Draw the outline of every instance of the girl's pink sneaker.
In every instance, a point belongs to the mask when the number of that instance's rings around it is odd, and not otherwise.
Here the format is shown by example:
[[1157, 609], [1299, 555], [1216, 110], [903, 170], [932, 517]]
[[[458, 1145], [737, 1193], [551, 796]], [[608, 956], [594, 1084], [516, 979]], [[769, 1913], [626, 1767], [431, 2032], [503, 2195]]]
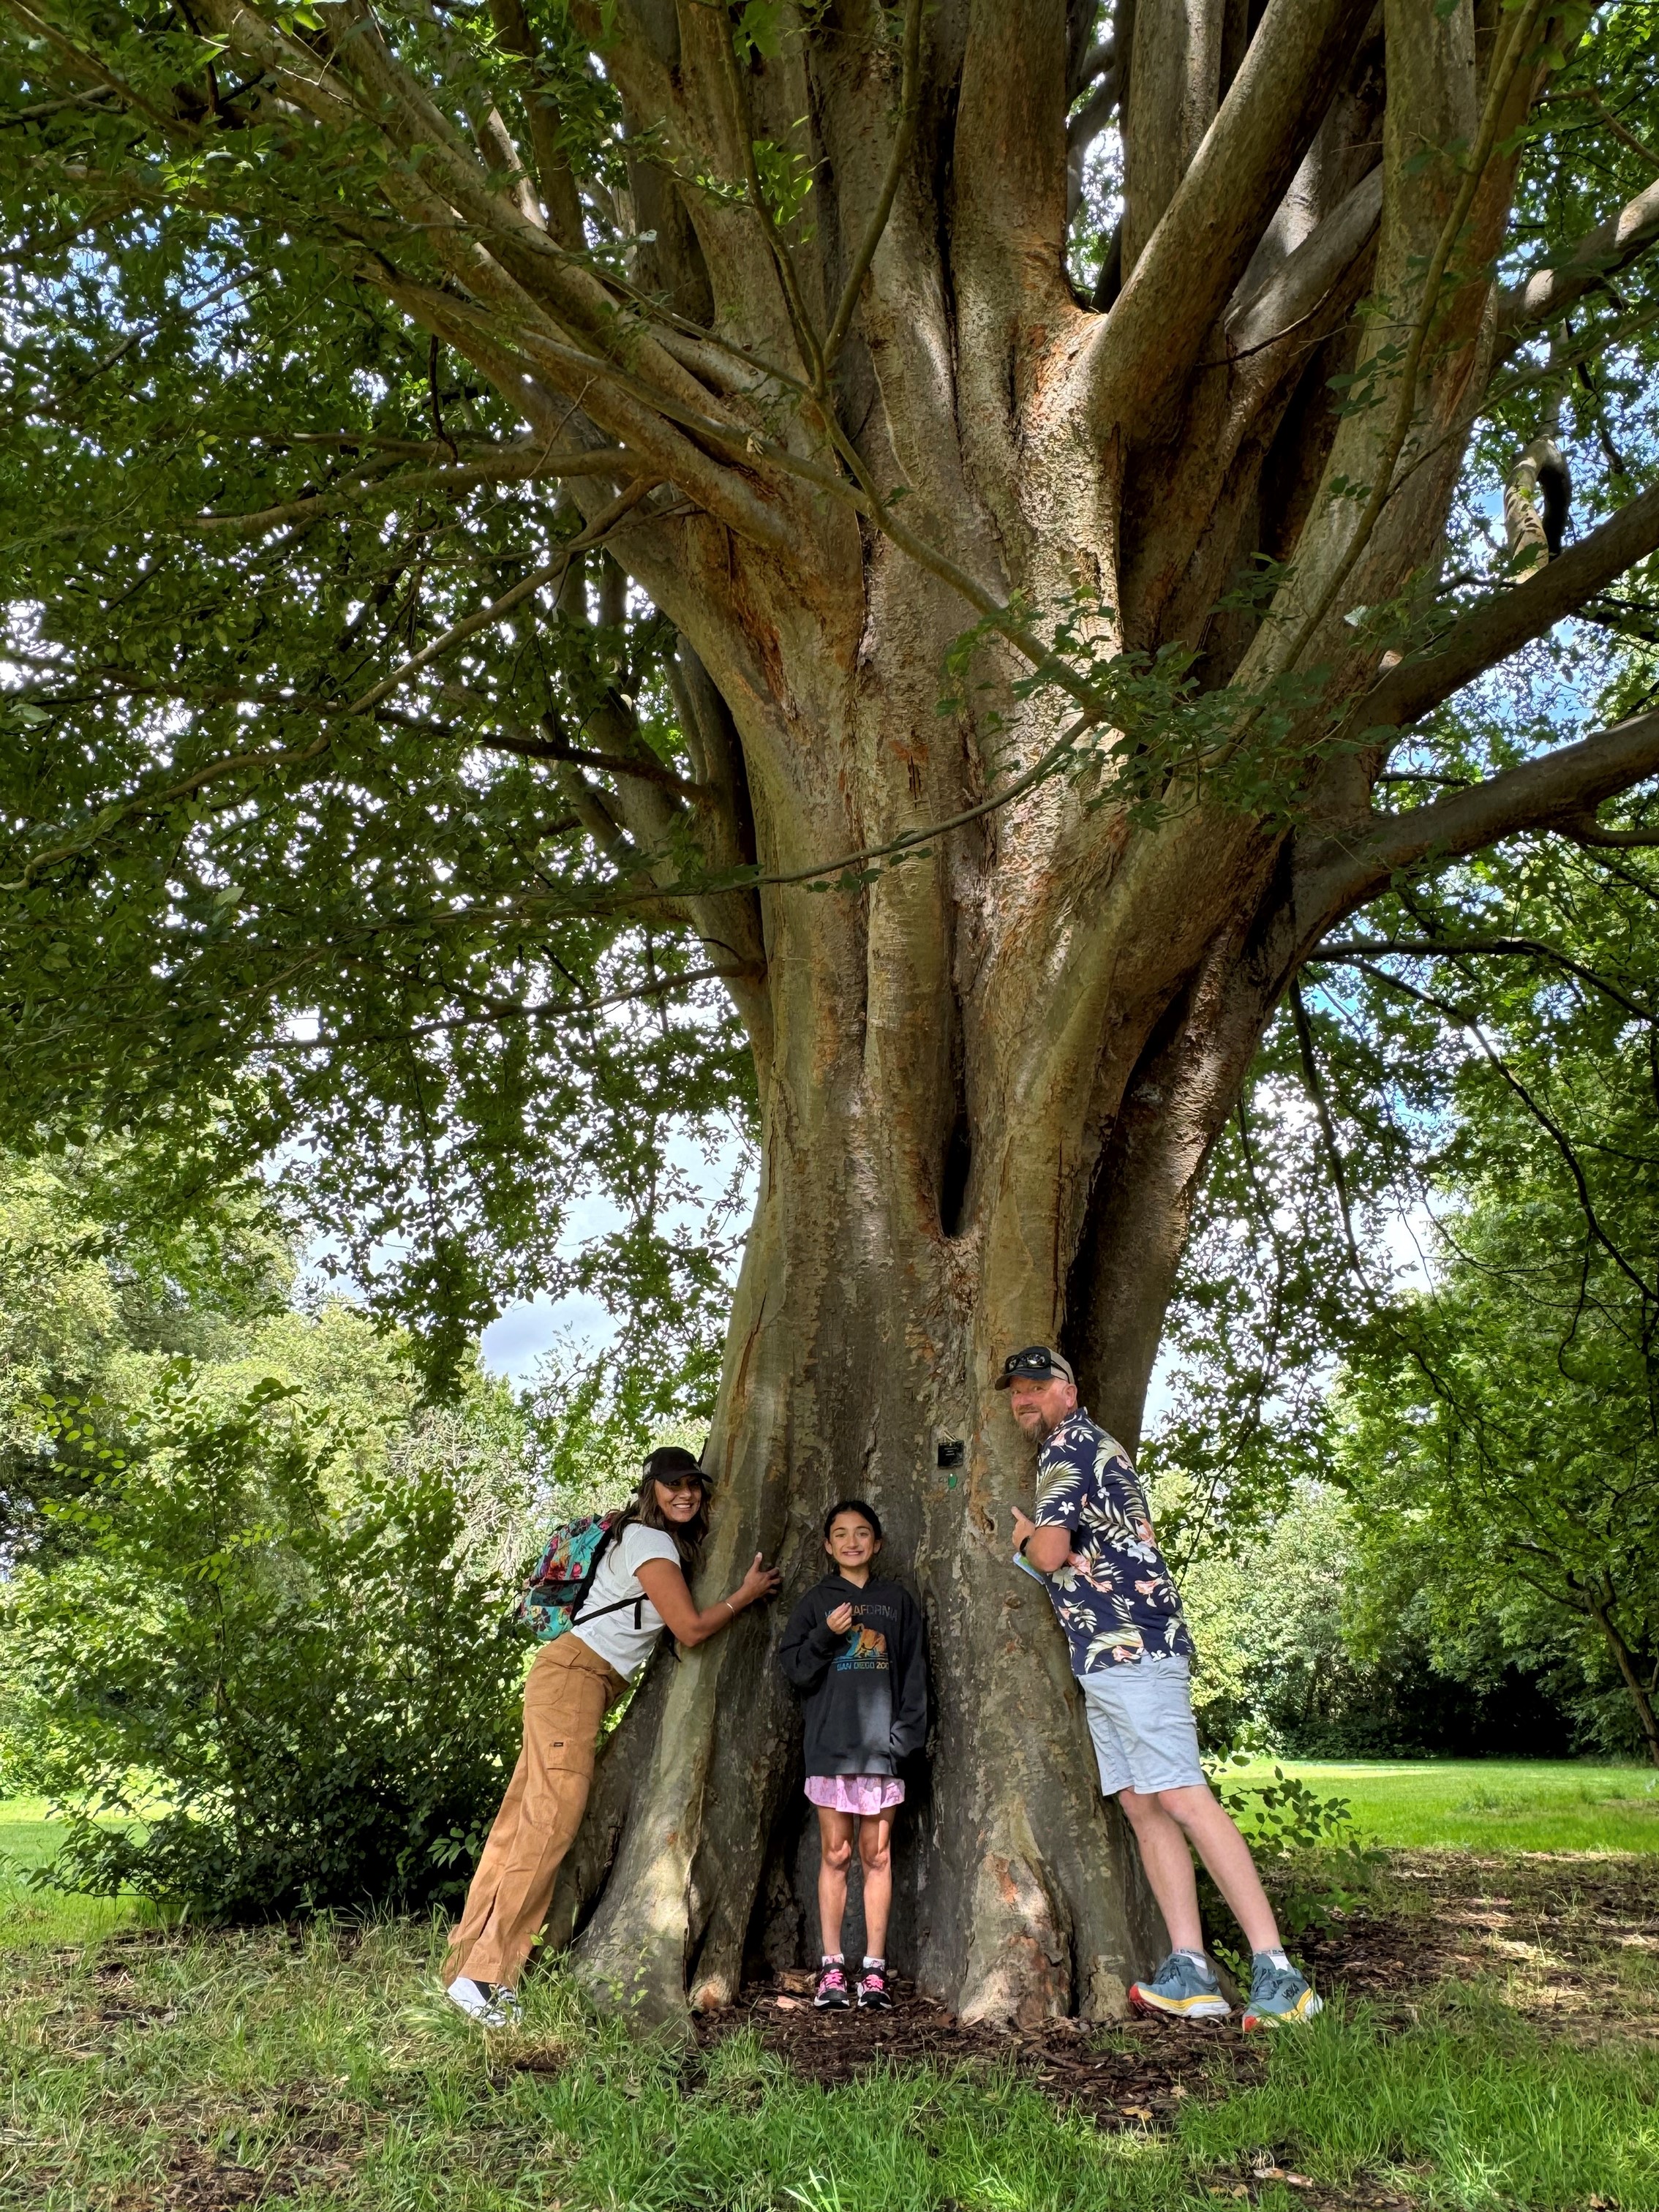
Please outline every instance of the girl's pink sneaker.
[[884, 1969], [870, 1965], [862, 1971], [857, 1984], [857, 2005], [860, 2009], [892, 2009], [892, 2000], [888, 1990]]
[[817, 2009], [846, 2008], [851, 2002], [843, 1966], [838, 1961], [823, 1965], [819, 1973], [814, 2002]]

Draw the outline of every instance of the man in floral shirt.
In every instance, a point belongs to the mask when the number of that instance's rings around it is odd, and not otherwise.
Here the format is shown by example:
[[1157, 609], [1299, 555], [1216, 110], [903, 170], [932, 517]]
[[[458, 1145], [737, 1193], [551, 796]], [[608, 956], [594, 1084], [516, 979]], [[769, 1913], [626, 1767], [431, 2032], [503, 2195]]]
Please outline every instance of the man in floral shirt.
[[1194, 1648], [1133, 1465], [1122, 1447], [1079, 1407], [1072, 1366], [1051, 1346], [1034, 1346], [1009, 1355], [996, 1382], [1024, 1434], [1040, 1444], [1035, 1517], [1013, 1510], [1017, 1563], [1043, 1582], [1069, 1645], [1072, 1668], [1083, 1696], [1104, 1795], [1116, 1796], [1136, 1835], [1148, 1880], [1168, 1927], [1172, 1953], [1150, 1980], [1130, 1986], [1133, 2006], [1188, 2019], [1225, 2015], [1231, 2009], [1204, 1950], [1191, 1849], [1196, 1848], [1253, 1948], [1252, 1985], [1243, 2027], [1312, 2017], [1322, 2002], [1285, 1954], [1273, 1915], [1243, 1838], [1203, 1776], [1190, 1698], [1189, 1664]]

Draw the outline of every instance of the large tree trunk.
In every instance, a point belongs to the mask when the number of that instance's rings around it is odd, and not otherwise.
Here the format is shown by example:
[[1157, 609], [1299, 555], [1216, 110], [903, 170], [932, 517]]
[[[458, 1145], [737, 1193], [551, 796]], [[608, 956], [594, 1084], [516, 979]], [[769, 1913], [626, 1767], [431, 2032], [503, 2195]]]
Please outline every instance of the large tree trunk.
[[1158, 1932], [1117, 1820], [1103, 1805], [1063, 1645], [1040, 1591], [1007, 1564], [1006, 1507], [1030, 1455], [982, 1391], [986, 1338], [1002, 1342], [973, 1259], [896, 1191], [896, 1115], [854, 1069], [848, 1095], [837, 1096], [832, 1072], [783, 1146], [769, 1147], [765, 1188], [739, 1291], [722, 1410], [709, 1450], [722, 1493], [708, 1587], [731, 1587], [757, 1534], [785, 1574], [781, 1602], [680, 1660], [665, 1656], [610, 1752], [574, 1886], [591, 1886], [613, 1846], [610, 1881], [577, 1952], [586, 1978], [657, 2012], [730, 2000], [748, 1960], [795, 1965], [814, 1956], [816, 1828], [802, 1792], [799, 1717], [774, 1660], [787, 1603], [823, 1571], [819, 1521], [838, 1494], [866, 1494], [883, 1514], [889, 1564], [915, 1587], [926, 1613], [933, 1692], [933, 1727], [897, 1830], [893, 1964], [971, 2018], [1021, 2019], [1079, 2008], [1103, 2018], [1122, 2009], [1125, 1981], [1146, 1964]]
[[1659, 1767], [1659, 1715], [1656, 1712], [1648, 1685], [1644, 1683], [1632, 1651], [1613, 1617], [1611, 1595], [1603, 1600], [1587, 1593], [1585, 1606], [1601, 1629], [1617, 1666], [1626, 1690], [1633, 1705], [1651, 1763]]
[[[913, 1581], [927, 1617], [936, 1718], [898, 1832], [894, 1963], [969, 2018], [1018, 2021], [1072, 2010], [1109, 2018], [1163, 1937], [1117, 1813], [1103, 1805], [1064, 1644], [1041, 1590], [1011, 1565], [1010, 1504], [1030, 1498], [1034, 1458], [989, 1385], [1007, 1349], [1062, 1332], [1079, 1245], [1108, 1243], [1102, 1220], [1126, 1177], [1135, 1191], [1133, 1267], [1116, 1237], [1115, 1296], [1139, 1295], [1139, 1319], [1094, 1367], [1099, 1417], [1135, 1431], [1194, 1183], [1257, 1036], [1268, 1000], [1181, 979], [1261, 873], [1261, 841], [1242, 836], [1231, 877], [1214, 862], [1204, 890], [1144, 874], [1127, 900], [1082, 798], [1062, 784], [857, 890], [775, 886], [765, 900], [771, 1046], [762, 1064], [762, 1185], [736, 1298], [709, 1460], [719, 1486], [707, 1588], [729, 1588], [757, 1541], [784, 1571], [781, 1603], [681, 1659], [664, 1658], [615, 1739], [554, 1922], [562, 1936], [605, 1882], [576, 1953], [591, 1982], [656, 2014], [730, 2000], [748, 1960], [802, 1960], [818, 1941], [796, 1712], [773, 1658], [788, 1603], [823, 1571], [819, 1522], [836, 1496], [866, 1494], [884, 1516], [890, 1565]], [[822, 715], [824, 742], [793, 750], [811, 772], [754, 805], [763, 866], [778, 874], [953, 811], [984, 779], [978, 717], [939, 715], [941, 661], [960, 614], [888, 550], [867, 563], [857, 651], [837, 652], [828, 623], [792, 656], [787, 687], [797, 713]], [[1151, 1115], [1165, 1164], [1153, 1169], [1123, 1137], [1163, 1086], [1170, 1103]], [[997, 689], [1010, 727], [1053, 716]], [[722, 687], [743, 724], [757, 697], [725, 670]], [[744, 734], [750, 757], [768, 758], [768, 707]], [[1072, 501], [1080, 526], [1092, 527], [1098, 489], [1085, 482]], [[1049, 733], [1027, 726], [1015, 741], [1024, 756]], [[1116, 1173], [1102, 1173], [1104, 1144], [1117, 1131]]]
[[[820, 1571], [819, 1519], [839, 1494], [869, 1495], [926, 1609], [936, 1711], [924, 1784], [899, 1827], [894, 1963], [967, 2019], [1022, 2022], [1066, 2011], [1111, 2017], [1164, 1937], [1118, 1816], [1103, 1805], [1063, 1642], [1041, 1592], [1010, 1565], [1009, 1505], [1030, 1496], [1033, 1457], [989, 1386], [1006, 1351], [1033, 1340], [1069, 1344], [1095, 1414], [1134, 1442], [1198, 1178], [1298, 951], [1299, 914], [1284, 826], [1192, 796], [1149, 829], [1109, 803], [1109, 781], [1053, 781], [857, 885], [772, 882], [761, 896], [768, 1025], [758, 1044], [763, 1170], [708, 1456], [720, 1486], [707, 1589], [728, 1588], [758, 1541], [784, 1570], [781, 1605], [681, 1660], [664, 1659], [613, 1743], [554, 1919], [592, 1986], [657, 2017], [729, 2001], [751, 1960], [805, 1960], [818, 1942], [794, 1712], [772, 1659], [787, 1607]], [[1447, 176], [1401, 185], [1376, 244], [1378, 195], [1355, 148], [1377, 119], [1357, 88], [1325, 137], [1325, 198], [1299, 185], [1293, 236], [1170, 239], [1173, 195], [1215, 112], [1220, 11], [1194, 3], [1167, 51], [1138, 20], [1133, 54], [1151, 113], [1127, 128], [1131, 159], [1176, 112], [1191, 141], [1127, 252], [1118, 330], [1158, 313], [1176, 252], [1231, 256], [1252, 324], [1239, 365], [1181, 372], [1158, 402], [1127, 384], [1098, 412], [1097, 326], [1077, 308], [1060, 266], [1061, 172], [1022, 158], [1060, 127], [1059, 78], [986, 24], [968, 41], [956, 130], [991, 135], [1000, 152], [959, 169], [951, 205], [953, 297], [940, 286], [924, 196], [902, 189], [861, 306], [862, 349], [847, 372], [871, 481], [908, 485], [917, 530], [956, 571], [1039, 606], [1081, 592], [1097, 649], [1205, 644], [1214, 683], [1265, 665], [1277, 632], [1217, 625], [1212, 604], [1262, 532], [1269, 490], [1293, 542], [1321, 473], [1375, 471], [1385, 424], [1296, 402], [1310, 347], [1342, 327], [1374, 254], [1400, 298], [1446, 217]], [[1025, 664], [992, 635], [942, 716], [943, 667], [964, 619], [961, 594], [846, 513], [818, 502], [808, 559], [757, 553], [711, 520], [617, 539], [618, 555], [676, 623], [733, 718], [763, 872], [781, 878], [959, 814], [1053, 747], [1074, 704], [1054, 688], [1019, 696]], [[1259, 100], [1285, 70], [1273, 145], [1255, 147], [1263, 218], [1276, 209], [1360, 40], [1363, 5], [1277, 10]], [[1396, 592], [1440, 530], [1456, 458], [1450, 445], [1355, 552], [1346, 604]], [[1437, 143], [1468, 129], [1478, 95], [1468, 18], [1440, 30], [1417, 8], [1409, 31], [1462, 49], [1417, 57], [1400, 105]], [[1285, 618], [1332, 626], [1318, 594], [1346, 556], [1353, 516], [1338, 502], [1305, 537]], [[1425, 443], [1454, 414], [1480, 325], [1480, 298], [1458, 298], [1419, 414]], [[1306, 775], [1310, 812], [1340, 820], [1369, 799], [1343, 753]], [[1268, 468], [1286, 419], [1304, 491], [1287, 495]], [[845, 73], [820, 85], [827, 136], [853, 91]], [[1113, 418], [1146, 407], [1156, 422], [1135, 455]], [[1334, 700], [1367, 670], [1340, 641]], [[1194, 361], [1226, 285], [1187, 333]], [[1337, 234], [1291, 258], [1321, 214]], [[1218, 162], [1230, 155], [1222, 116], [1204, 146]], [[1149, 328], [1146, 382], [1169, 365]]]

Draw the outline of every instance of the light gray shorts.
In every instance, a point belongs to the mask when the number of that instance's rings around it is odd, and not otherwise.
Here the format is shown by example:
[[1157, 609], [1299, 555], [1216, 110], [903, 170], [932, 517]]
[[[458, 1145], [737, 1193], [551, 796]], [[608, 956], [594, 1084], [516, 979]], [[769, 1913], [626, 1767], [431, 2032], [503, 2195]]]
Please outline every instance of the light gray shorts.
[[1097, 1759], [1102, 1794], [1109, 1797], [1127, 1788], [1143, 1794], [1205, 1784], [1190, 1698], [1190, 1669], [1186, 1659], [1160, 1656], [1112, 1664], [1079, 1678]]

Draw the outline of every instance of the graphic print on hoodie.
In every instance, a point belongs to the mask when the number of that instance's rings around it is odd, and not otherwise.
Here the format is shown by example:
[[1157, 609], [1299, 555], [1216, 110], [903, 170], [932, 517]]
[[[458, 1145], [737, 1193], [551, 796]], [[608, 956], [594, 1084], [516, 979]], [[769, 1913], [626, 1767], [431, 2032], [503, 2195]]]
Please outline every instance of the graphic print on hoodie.
[[[799, 1601], [791, 1614], [778, 1654], [781, 1670], [803, 1702], [805, 1770], [809, 1776], [893, 1775], [903, 1759], [920, 1749], [926, 1737], [927, 1692], [923, 1621], [915, 1601], [899, 1583], [874, 1576], [861, 1588], [832, 1571]], [[853, 1626], [839, 1634], [826, 1626], [827, 1616], [845, 1601], [853, 1607]]]

